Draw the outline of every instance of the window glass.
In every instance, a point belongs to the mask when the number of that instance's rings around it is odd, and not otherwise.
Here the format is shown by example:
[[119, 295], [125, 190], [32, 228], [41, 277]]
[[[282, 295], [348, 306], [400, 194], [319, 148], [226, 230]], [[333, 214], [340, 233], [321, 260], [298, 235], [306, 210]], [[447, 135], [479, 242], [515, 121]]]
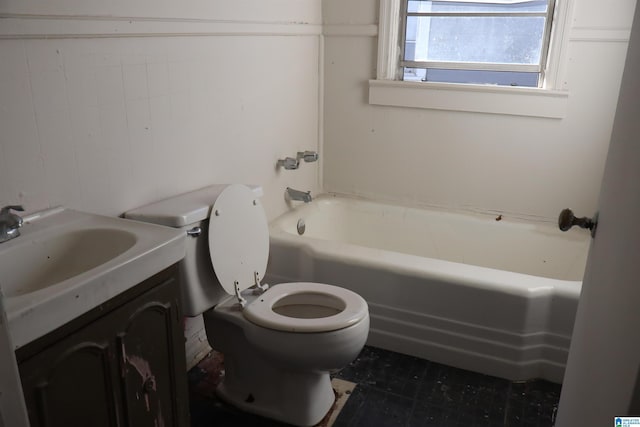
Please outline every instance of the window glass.
[[489, 2], [476, 0], [450, 1], [406, 0], [404, 14], [403, 66], [405, 79], [462, 83], [484, 83], [526, 86], [539, 86], [544, 69], [549, 39], [553, 0], [518, 1], [494, 0]]
[[545, 0], [521, 1], [502, 1], [498, 0], [492, 1], [466, 1], [462, 0], [454, 1], [441, 0], [437, 1], [431, 0], [408, 0], [407, 12], [428, 12], [432, 8], [442, 12], [539, 12], [546, 12], [548, 8], [548, 2]]
[[538, 17], [408, 17], [407, 24], [408, 30], [414, 27], [416, 32], [414, 41], [407, 33], [407, 46], [405, 50], [405, 60], [414, 61], [437, 61], [538, 64], [540, 60], [545, 19]]

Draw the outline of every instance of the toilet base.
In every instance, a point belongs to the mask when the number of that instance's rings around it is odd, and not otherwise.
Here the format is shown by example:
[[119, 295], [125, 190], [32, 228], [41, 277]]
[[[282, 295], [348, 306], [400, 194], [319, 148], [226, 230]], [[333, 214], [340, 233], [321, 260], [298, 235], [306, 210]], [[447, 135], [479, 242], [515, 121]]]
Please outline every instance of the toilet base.
[[331, 408], [335, 400], [335, 395], [328, 372], [298, 372], [285, 369], [278, 369], [263, 363], [259, 357], [252, 358], [240, 357], [234, 355], [233, 359], [225, 358], [225, 374], [224, 378], [217, 388], [216, 393], [222, 400], [244, 411], [290, 424], [301, 426], [312, 426], [320, 422]]
[[[356, 358], [365, 343], [369, 327], [368, 313], [361, 321], [337, 330], [303, 333], [265, 328], [249, 321], [245, 318], [243, 309], [232, 296], [204, 313], [203, 317], [208, 341], [212, 348], [224, 354], [225, 375], [217, 390], [218, 397], [244, 411], [298, 426], [313, 426], [321, 421], [335, 403], [335, 394], [331, 384], [330, 373], [340, 369]], [[245, 293], [249, 306], [263, 294]]]

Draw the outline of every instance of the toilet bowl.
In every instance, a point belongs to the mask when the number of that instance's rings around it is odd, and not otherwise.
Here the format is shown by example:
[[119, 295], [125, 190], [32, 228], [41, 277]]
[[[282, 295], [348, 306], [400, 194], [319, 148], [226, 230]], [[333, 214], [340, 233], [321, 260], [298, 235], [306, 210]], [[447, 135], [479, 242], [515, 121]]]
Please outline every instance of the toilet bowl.
[[184, 313], [190, 316], [203, 315], [207, 338], [211, 347], [223, 353], [225, 358], [225, 375], [216, 392], [222, 399], [243, 410], [295, 425], [314, 425], [323, 419], [335, 400], [329, 374], [342, 368], [356, 357], [366, 342], [369, 328], [368, 306], [364, 299], [352, 291], [331, 285], [306, 282], [278, 284], [270, 287], [261, 283], [267, 266], [269, 238], [266, 217], [259, 201], [260, 189], [234, 184], [213, 186], [172, 198], [128, 212], [125, 217], [182, 228], [193, 237], [188, 243], [187, 254], [180, 265]]

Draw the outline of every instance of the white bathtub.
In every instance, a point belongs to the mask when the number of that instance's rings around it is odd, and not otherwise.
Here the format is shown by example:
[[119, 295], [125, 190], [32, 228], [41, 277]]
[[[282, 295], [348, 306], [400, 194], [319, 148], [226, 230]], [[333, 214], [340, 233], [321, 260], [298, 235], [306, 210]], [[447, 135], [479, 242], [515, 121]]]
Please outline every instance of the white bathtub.
[[[491, 216], [409, 208], [324, 194], [313, 201], [281, 216], [270, 224], [271, 244], [267, 283], [295, 281], [314, 281], [342, 286], [361, 294], [370, 303], [371, 327], [368, 344], [450, 365], [514, 380], [543, 378], [556, 382], [562, 382], [590, 239], [589, 234], [577, 229], [563, 234], [552, 224], [526, 222]], [[296, 224], [302, 218], [306, 225], [305, 234], [298, 236]]]

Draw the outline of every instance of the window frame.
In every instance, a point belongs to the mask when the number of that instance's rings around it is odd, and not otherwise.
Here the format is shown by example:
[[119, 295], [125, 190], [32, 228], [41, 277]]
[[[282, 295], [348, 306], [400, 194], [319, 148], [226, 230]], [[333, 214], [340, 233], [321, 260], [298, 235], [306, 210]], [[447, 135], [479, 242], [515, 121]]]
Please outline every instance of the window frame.
[[[401, 25], [401, 2], [407, 0], [380, 0], [378, 32], [378, 50], [376, 79], [369, 81], [369, 104], [376, 105], [488, 113], [560, 119], [565, 117], [568, 100], [567, 82], [564, 78], [568, 64], [568, 51], [570, 20], [572, 15], [574, 0], [556, 0], [544, 79], [540, 87], [502, 86], [483, 84], [474, 84], [402, 81], [403, 69], [400, 65], [401, 55], [400, 37]], [[522, 105], [533, 104], [525, 108], [511, 109], [507, 105]], [[466, 102], [468, 97], [473, 97], [474, 102]]]

